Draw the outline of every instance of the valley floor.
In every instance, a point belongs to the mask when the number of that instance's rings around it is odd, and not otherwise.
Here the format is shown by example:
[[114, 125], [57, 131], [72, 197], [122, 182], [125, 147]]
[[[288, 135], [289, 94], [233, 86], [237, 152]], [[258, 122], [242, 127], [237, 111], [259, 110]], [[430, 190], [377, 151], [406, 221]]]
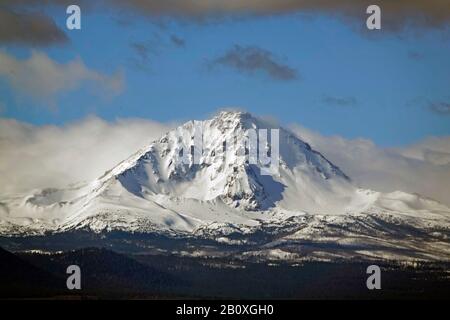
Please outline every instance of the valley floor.
[[[357, 262], [306, 262], [299, 264], [256, 262], [248, 262], [237, 259], [183, 257], [174, 255], [122, 254], [106, 249], [86, 248], [79, 250], [55, 253], [10, 253], [1, 249], [0, 284], [0, 297], [5, 298], [98, 299], [108, 298], [117, 299], [247, 299], [440, 299], [450, 296], [450, 276], [448, 263], [433, 263], [425, 262], [412, 265], [399, 262], [380, 262], [382, 290], [368, 290], [366, 286], [367, 275], [366, 270], [371, 263]], [[72, 264], [80, 265], [82, 273], [82, 290], [77, 292], [66, 290], [66, 267]]]

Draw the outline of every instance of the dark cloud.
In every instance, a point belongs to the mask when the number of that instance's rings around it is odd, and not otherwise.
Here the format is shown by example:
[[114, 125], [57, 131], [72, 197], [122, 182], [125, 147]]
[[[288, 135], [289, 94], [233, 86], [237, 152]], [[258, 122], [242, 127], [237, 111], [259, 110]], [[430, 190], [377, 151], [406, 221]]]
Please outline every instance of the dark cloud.
[[182, 39], [174, 35], [168, 37], [156, 32], [151, 34], [149, 39], [147, 40], [134, 41], [129, 44], [135, 55], [129, 59], [133, 67], [137, 68], [144, 71], [151, 71], [149, 67], [150, 62], [152, 57], [158, 56], [162, 54], [163, 50], [175, 46], [180, 48], [185, 47], [185, 41]]
[[64, 18], [66, 15], [66, 8], [70, 5], [75, 4], [81, 7], [83, 13], [97, 6], [92, 1], [86, 0], [79, 0], [75, 1], [71, 0], [0, 0], [0, 44], [5, 43], [38, 46], [46, 46], [68, 42], [68, 38], [64, 31], [65, 25], [61, 27], [57, 26], [53, 18], [45, 14], [46, 8], [55, 8]]
[[150, 49], [148, 44], [141, 42], [134, 42], [130, 44], [130, 45], [134, 52], [139, 56], [139, 60], [146, 62], [148, 61]]
[[19, 13], [9, 9], [0, 7], [0, 43], [6, 43], [21, 44], [37, 46], [44, 46], [67, 42], [68, 39], [64, 32], [59, 28], [51, 18], [40, 13]]
[[450, 103], [446, 102], [441, 102], [439, 103], [433, 103], [429, 105], [429, 109], [433, 112], [440, 115], [450, 115]]
[[408, 51], [408, 56], [410, 59], [417, 60], [422, 60], [424, 58], [424, 54], [420, 53], [416, 51], [410, 51], [409, 53]]
[[176, 36], [177, 35], [172, 35], [170, 38], [171, 41], [175, 46], [183, 48], [185, 47], [185, 40]]
[[[335, 16], [364, 30], [365, 22], [367, 18], [366, 9], [369, 5], [373, 4], [373, 0], [220, 0], [105, 0], [95, 1], [77, 0], [76, 3], [82, 8], [83, 12], [88, 9], [106, 10], [115, 10], [121, 15], [129, 13], [146, 15], [152, 18], [171, 18], [201, 22], [220, 19], [227, 17], [239, 17], [268, 16], [293, 13], [322, 14]], [[67, 41], [67, 37], [61, 29], [57, 27], [51, 18], [41, 13], [43, 8], [58, 6], [61, 10], [73, 2], [69, 0], [0, 0], [0, 43], [17, 43], [37, 45], [47, 45]], [[406, 27], [421, 27], [442, 28], [448, 26], [450, 22], [450, 4], [448, 0], [379, 0], [375, 2], [382, 8], [382, 29], [398, 31]]]
[[[297, 12], [325, 14], [338, 16], [352, 22], [358, 21], [359, 25], [364, 25], [367, 17], [366, 9], [369, 5], [374, 4], [372, 0], [252, 0], [225, 0], [221, 1], [201, 0], [150, 0], [113, 0], [116, 5], [132, 9], [153, 17], [172, 17], [202, 21], [210, 19], [215, 19], [227, 16], [258, 16], [284, 14]], [[442, 27], [450, 22], [450, 4], [448, 0], [378, 0], [375, 4], [379, 5], [382, 9], [383, 28], [392, 29], [398, 29], [407, 25], [435, 27]]]
[[328, 105], [340, 106], [344, 107], [351, 106], [356, 106], [358, 103], [355, 97], [338, 97], [330, 96], [326, 96], [323, 98], [323, 102]]
[[131, 66], [142, 71], [149, 72], [151, 71], [150, 67], [151, 57], [154, 57], [160, 55], [162, 50], [166, 45], [160, 35], [156, 33], [152, 34], [150, 39], [143, 41], [135, 41], [130, 43], [130, 46], [134, 53], [134, 56], [130, 58]]
[[298, 74], [295, 69], [276, 60], [272, 53], [264, 49], [252, 46], [242, 47], [244, 46], [235, 45], [223, 55], [207, 63], [207, 66], [211, 69], [217, 66], [224, 66], [232, 68], [242, 73], [253, 74], [260, 72], [264, 73], [275, 80], [288, 81], [294, 80], [298, 78]]
[[2, 5], [11, 7], [12, 6], [19, 7], [32, 6], [34, 6], [32, 7], [45, 5], [46, 6], [54, 6], [58, 5], [63, 6], [68, 6], [72, 4], [82, 5], [86, 5], [89, 1], [90, 0], [79, 0], [75, 1], [71, 0], [3, 0], [1, 1]]

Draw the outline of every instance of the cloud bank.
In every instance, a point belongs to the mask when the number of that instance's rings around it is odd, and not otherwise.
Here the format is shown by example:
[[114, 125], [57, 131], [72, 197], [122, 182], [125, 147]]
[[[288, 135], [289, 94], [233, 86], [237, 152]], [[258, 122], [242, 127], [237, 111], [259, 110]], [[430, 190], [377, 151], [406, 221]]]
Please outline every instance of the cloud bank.
[[80, 121], [64, 126], [36, 126], [10, 119], [0, 119], [0, 194], [8, 194], [29, 191], [34, 188], [57, 187], [64, 187], [70, 184], [86, 180], [89, 181], [99, 177], [106, 171], [167, 131], [172, 126], [148, 120], [132, 119], [127, 119], [108, 122], [96, 117], [90, 117]]
[[298, 125], [292, 125], [292, 129], [300, 138], [309, 143], [331, 161], [338, 166], [356, 182], [359, 186], [385, 192], [400, 190], [412, 193], [417, 193], [435, 199], [450, 206], [450, 137], [431, 137], [407, 147], [385, 149], [377, 146], [371, 140], [363, 139], [347, 139], [337, 136], [324, 136], [318, 133]]
[[[366, 9], [369, 5], [374, 4], [371, 0], [228, 0], [111, 0], [95, 1], [78, 0], [77, 4], [81, 6], [82, 10], [89, 9], [104, 10], [105, 8], [112, 9], [121, 14], [127, 10], [153, 18], [169, 18], [199, 22], [222, 19], [228, 17], [271, 16], [295, 13], [320, 14], [338, 17], [344, 22], [363, 27], [367, 18]], [[66, 35], [54, 22], [52, 18], [43, 14], [43, 8], [58, 6], [58, 10], [73, 4], [68, 0], [2, 0], [0, 7], [0, 43], [13, 43], [37, 45], [48, 45], [67, 41]], [[397, 31], [407, 27], [422, 28], [443, 28], [448, 26], [450, 22], [450, 6], [447, 0], [379, 0], [375, 3], [382, 8], [382, 22], [383, 30]]]
[[94, 83], [96, 87], [109, 95], [117, 95], [122, 91], [124, 83], [123, 75], [120, 71], [112, 75], [107, 75], [95, 70], [88, 68], [80, 58], [77, 58], [64, 64], [59, 63], [51, 59], [44, 53], [33, 51], [28, 59], [21, 60], [0, 51], [0, 78], [6, 79], [6, 81], [15, 92], [40, 100], [51, 100], [59, 94], [63, 92], [75, 90], [82, 86], [85, 81]]
[[[299, 12], [335, 15], [353, 23], [357, 21], [363, 26], [367, 17], [366, 8], [374, 2], [367, 0], [247, 0], [170, 0], [156, 0], [152, 1], [146, 0], [114, 0], [113, 3], [118, 6], [131, 9], [155, 17], [166, 16], [200, 21], [229, 16], [262, 16], [286, 14]], [[379, 0], [375, 3], [382, 8], [383, 26], [392, 30], [401, 28], [407, 25], [438, 28], [448, 25], [450, 21], [450, 7], [447, 0]]]

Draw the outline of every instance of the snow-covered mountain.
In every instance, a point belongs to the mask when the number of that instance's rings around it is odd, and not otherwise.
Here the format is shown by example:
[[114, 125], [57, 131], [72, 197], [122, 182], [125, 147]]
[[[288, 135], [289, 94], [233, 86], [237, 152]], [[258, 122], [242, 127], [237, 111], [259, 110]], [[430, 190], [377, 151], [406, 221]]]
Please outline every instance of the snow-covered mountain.
[[[399, 191], [387, 194], [358, 188], [340, 169], [289, 131], [243, 112], [222, 112], [209, 121], [190, 121], [161, 137], [105, 173], [95, 181], [66, 188], [37, 190], [27, 195], [0, 198], [0, 236], [57, 233], [81, 229], [96, 232], [118, 230], [130, 232], [155, 233], [178, 237], [196, 237], [231, 244], [253, 244], [257, 247], [244, 254], [283, 258], [302, 257], [309, 256], [328, 259], [336, 257], [371, 257], [450, 260], [450, 208], [435, 201]], [[259, 160], [255, 162], [247, 140], [248, 131], [267, 128], [269, 139], [259, 145], [259, 151], [268, 157], [279, 152], [278, 162], [267, 166]], [[279, 144], [276, 151], [272, 149], [271, 129], [278, 129]], [[202, 144], [201, 150], [195, 147], [195, 141]]]

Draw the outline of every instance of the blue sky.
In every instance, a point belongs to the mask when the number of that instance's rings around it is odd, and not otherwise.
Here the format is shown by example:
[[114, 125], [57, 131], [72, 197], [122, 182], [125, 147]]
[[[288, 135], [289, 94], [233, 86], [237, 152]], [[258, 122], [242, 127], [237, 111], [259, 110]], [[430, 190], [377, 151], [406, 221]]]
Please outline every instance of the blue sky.
[[[450, 136], [450, 112], [437, 112], [431, 106], [450, 103], [450, 45], [449, 28], [426, 28], [418, 35], [408, 29], [401, 32], [373, 31], [376, 35], [359, 32], [355, 26], [323, 14], [305, 16], [298, 13], [240, 19], [228, 19], [205, 23], [167, 19], [163, 26], [148, 17], [137, 14], [120, 16], [117, 12], [96, 10], [82, 11], [82, 30], [65, 30], [66, 11], [58, 7], [46, 11], [69, 38], [69, 43], [35, 48], [13, 43], [3, 44], [0, 50], [17, 59], [28, 59], [33, 50], [42, 52], [56, 62], [64, 64], [79, 57], [88, 68], [105, 75], [123, 73], [124, 89], [117, 95], [98, 94], [94, 83], [78, 86], [60, 93], [49, 101], [36, 99], [25, 92], [16, 90], [7, 79], [0, 77], [0, 102], [3, 106], [0, 116], [36, 124], [63, 124], [72, 122], [93, 114], [108, 120], [119, 118], [147, 118], [163, 122], [208, 117], [215, 111], [224, 107], [238, 107], [259, 115], [271, 115], [285, 124], [296, 122], [326, 135], [339, 135], [349, 138], [366, 137], [383, 146], [395, 146], [409, 144], [430, 136]], [[235, 45], [255, 47], [269, 52], [275, 61], [296, 71], [299, 77], [288, 81], [273, 78], [261, 71], [254, 73], [245, 73], [225, 65], [208, 68], [208, 63], [222, 56]], [[144, 45], [146, 58], [142, 58], [132, 45], [137, 43]], [[181, 38], [185, 46], [177, 46], [170, 37]], [[118, 23], [118, 17], [127, 19], [126, 23]]]

